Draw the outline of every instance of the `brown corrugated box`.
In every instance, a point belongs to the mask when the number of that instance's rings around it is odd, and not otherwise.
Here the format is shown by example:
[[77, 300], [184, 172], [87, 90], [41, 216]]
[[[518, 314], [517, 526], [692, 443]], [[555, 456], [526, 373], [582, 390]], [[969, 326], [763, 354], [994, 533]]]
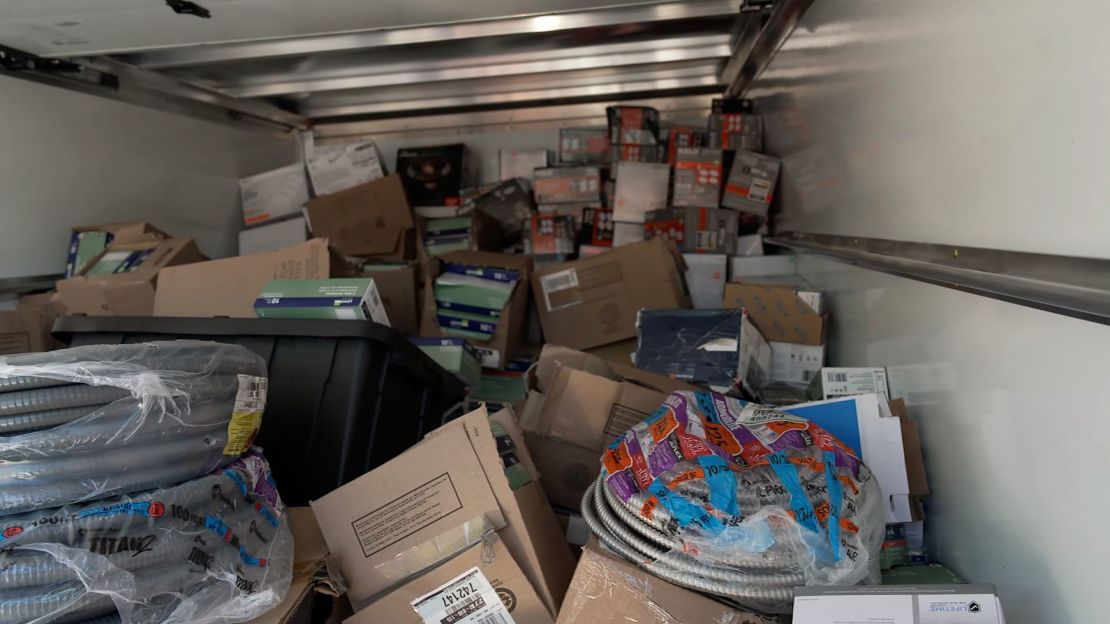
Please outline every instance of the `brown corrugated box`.
[[[311, 503], [333, 556], [349, 584], [353, 604], [362, 605], [474, 545], [485, 531], [495, 530], [551, 614], [556, 613], [575, 565], [535, 473], [521, 434], [507, 410], [489, 417], [482, 407], [430, 433], [426, 439], [388, 463]], [[533, 473], [533, 480], [513, 491], [506, 476], [488, 419], [496, 419], [515, 443], [521, 463]]]
[[304, 243], [276, 251], [198, 263], [167, 269], [161, 273], [152, 311], [155, 316], [255, 318], [254, 301], [267, 282], [277, 279], [318, 279], [338, 276], [346, 271], [346, 264], [331, 252], [326, 239], [314, 239]]
[[57, 282], [58, 299], [70, 314], [85, 314], [91, 316], [150, 316], [155, 308], [156, 285], [160, 284], [164, 270], [180, 265], [200, 262], [207, 259], [201, 253], [192, 239], [184, 238], [128, 243], [114, 243], [84, 267], [85, 274], [106, 254], [118, 251], [137, 251], [153, 249], [152, 253], [131, 272], [100, 275], [82, 275]]
[[570, 588], [559, 614], [557, 624], [627, 624], [633, 622], [678, 624], [773, 624], [779, 620], [732, 608], [702, 595], [671, 584], [648, 573], [637, 566], [606, 551], [592, 540], [583, 550]]
[[387, 262], [398, 262], [415, 258], [415, 221], [399, 176], [394, 174], [332, 194], [316, 198], [306, 203], [305, 212], [313, 236], [326, 238], [345, 256], [368, 257]]
[[579, 349], [587, 349], [635, 337], [637, 333], [635, 324], [638, 311], [643, 308], [689, 308], [690, 302], [683, 279], [684, 263], [672, 246], [660, 240], [651, 240], [624, 246], [595, 257], [545, 267], [532, 274], [532, 286], [544, 335], [548, 343]]
[[782, 342], [815, 346], [825, 344], [826, 316], [819, 314], [797, 296], [795, 288], [788, 286], [753, 284], [748, 283], [729, 283], [725, 285], [723, 308], [744, 308], [759, 331], [768, 342]]
[[417, 301], [417, 268], [415, 264], [404, 267], [382, 270], [374, 270], [372, 265], [363, 265], [362, 274], [373, 278], [382, 300], [392, 327], [408, 337], [419, 333], [419, 315]]

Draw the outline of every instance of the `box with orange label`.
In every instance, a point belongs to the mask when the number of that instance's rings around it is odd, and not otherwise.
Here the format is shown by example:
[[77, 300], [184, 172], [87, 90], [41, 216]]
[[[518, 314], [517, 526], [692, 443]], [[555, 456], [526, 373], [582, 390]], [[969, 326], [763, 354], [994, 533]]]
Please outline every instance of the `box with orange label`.
[[575, 166], [573, 167], [552, 167], [535, 169], [533, 183], [536, 202], [540, 204], [579, 203], [599, 202], [601, 190], [601, 172], [597, 166]]
[[723, 169], [723, 155], [721, 150], [697, 147], [683, 147], [676, 150], [674, 166], [672, 205], [676, 207], [683, 207], [687, 206], [715, 208], [719, 207], [722, 180], [724, 176]]
[[672, 241], [685, 253], [698, 253], [735, 254], [740, 216], [735, 211], [701, 207], [687, 207], [653, 211], [645, 216], [644, 232], [647, 237], [660, 237]]

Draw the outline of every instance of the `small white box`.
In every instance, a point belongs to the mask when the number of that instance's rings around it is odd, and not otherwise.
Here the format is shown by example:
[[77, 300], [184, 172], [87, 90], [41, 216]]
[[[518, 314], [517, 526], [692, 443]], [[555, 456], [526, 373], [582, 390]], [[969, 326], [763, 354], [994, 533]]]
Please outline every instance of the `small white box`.
[[663, 164], [625, 161], [620, 163], [616, 181], [613, 219], [617, 221], [644, 223], [646, 213], [656, 210], [666, 209], [667, 205], [671, 165]]
[[644, 240], [644, 227], [642, 223], [614, 222], [613, 247], [618, 247], [629, 244], [642, 241]]
[[734, 255], [744, 257], [755, 257], [764, 255], [763, 237], [759, 234], [747, 235], [737, 237], [736, 254]]
[[826, 367], [821, 370], [821, 379], [823, 399], [827, 399], [866, 394], [878, 394], [884, 397], [889, 397], [888, 383], [885, 368], [845, 367]]
[[514, 178], [521, 178], [532, 180], [534, 169], [549, 167], [549, 157], [547, 148], [514, 148], [499, 150], [500, 180], [504, 181]]
[[781, 342], [769, 342], [772, 353], [769, 379], [772, 381], [796, 384], [807, 384], [820, 373], [824, 363], [825, 345], [815, 346]]
[[273, 251], [308, 241], [308, 230], [305, 218], [301, 216], [294, 218], [243, 230], [239, 234], [239, 256]]
[[964, 584], [960, 585], [846, 586], [813, 586], [796, 588], [793, 609], [793, 624], [829, 624], [841, 622], [872, 622], [888, 624], [1005, 624], [1005, 618], [994, 586], [983, 584]]
[[332, 194], [383, 177], [384, 171], [376, 145], [370, 141], [361, 141], [356, 143], [336, 146], [316, 146], [313, 154], [308, 160], [307, 165], [314, 192], [318, 196]]
[[718, 309], [722, 307], [723, 297], [727, 274], [727, 256], [720, 254], [682, 254], [687, 265], [686, 278], [694, 309]]
[[241, 179], [239, 182], [244, 224], [249, 226], [263, 223], [283, 216], [298, 213], [309, 199], [308, 184], [303, 164], [298, 163]]

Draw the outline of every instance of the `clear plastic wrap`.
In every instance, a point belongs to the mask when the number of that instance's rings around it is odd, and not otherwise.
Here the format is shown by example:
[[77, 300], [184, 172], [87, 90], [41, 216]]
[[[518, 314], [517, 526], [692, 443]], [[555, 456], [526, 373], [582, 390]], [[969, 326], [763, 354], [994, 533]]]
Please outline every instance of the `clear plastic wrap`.
[[117, 613], [121, 624], [188, 623], [222, 624], [247, 621], [278, 605], [287, 591], [292, 574], [293, 545], [286, 514], [261, 453], [255, 450], [212, 474], [177, 485], [140, 494], [0, 518], [0, 624], [79, 622]]
[[175, 484], [204, 475], [231, 462], [249, 448], [260, 426], [267, 385], [265, 360], [241, 346], [197, 341], [176, 341], [124, 345], [90, 346], [0, 358], [0, 517]]
[[766, 612], [788, 612], [794, 585], [849, 584], [878, 581], [878, 556], [884, 529], [878, 484], [854, 452], [816, 424], [784, 412], [705, 391], [672, 393], [658, 411], [612, 443], [602, 458], [602, 477], [584, 501], [592, 529], [610, 546], [663, 577], [695, 589], [729, 597], [745, 605]]

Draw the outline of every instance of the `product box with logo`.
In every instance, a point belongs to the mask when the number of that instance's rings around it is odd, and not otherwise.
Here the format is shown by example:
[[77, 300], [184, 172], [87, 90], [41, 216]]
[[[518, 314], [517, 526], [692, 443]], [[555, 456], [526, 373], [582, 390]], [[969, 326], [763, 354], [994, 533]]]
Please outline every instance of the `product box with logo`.
[[653, 211], [665, 209], [667, 205], [670, 171], [670, 165], [647, 162], [622, 162], [617, 170], [614, 205], [614, 220], [622, 222], [644, 223], [646, 214]]
[[694, 254], [682, 254], [687, 268], [685, 276], [693, 307], [697, 309], [717, 309], [721, 306], [727, 274], [727, 256], [720, 254], [710, 254], [692, 253]]
[[[311, 503], [332, 556], [348, 583], [353, 604], [360, 609], [413, 578], [479, 544], [487, 531], [495, 531], [552, 617], [563, 598], [574, 567], [573, 558], [536, 477], [535, 467], [510, 411], [504, 410], [490, 417], [482, 407], [430, 433], [427, 438], [398, 457]], [[527, 482], [511, 487], [498, 447], [513, 446], [518, 464], [527, 468]], [[499, 442], [493, 431], [495, 425], [509, 440]]]
[[712, 208], [685, 207], [654, 211], [647, 214], [645, 218], [644, 231], [646, 237], [658, 237], [673, 241], [684, 253], [733, 254], [736, 246], [738, 223], [738, 215], [734, 211]]
[[254, 309], [259, 318], [357, 320], [369, 320], [388, 326], [390, 322], [374, 280], [370, 278], [333, 278], [323, 279], [274, 280], [267, 283], [255, 298]]
[[626, 106], [609, 106], [607, 110], [610, 142], [614, 145], [656, 145], [660, 143], [659, 138], [660, 133], [659, 116], [657, 109], [648, 107]]
[[125, 243], [159, 241], [170, 237], [147, 223], [121, 223], [72, 228], [64, 276], [68, 278], [82, 273], [89, 261], [99, 256], [112, 242]]
[[547, 267], [536, 271], [532, 278], [532, 286], [544, 334], [548, 342], [579, 349], [585, 349], [636, 337], [635, 316], [641, 308], [688, 308], [690, 303], [682, 275], [686, 268], [679, 254], [663, 240], [651, 240], [624, 246], [602, 255]]
[[721, 201], [721, 206], [739, 211], [761, 221], [767, 217], [777, 183], [781, 163], [778, 159], [749, 151], [737, 150], [728, 175]]
[[574, 254], [576, 233], [574, 218], [570, 216], [548, 215], [540, 215], [529, 218], [525, 223], [524, 253], [530, 255], [537, 256], [537, 262], [542, 258], [558, 261], [565, 260]]
[[638, 368], [691, 383], [707, 385], [724, 393], [734, 389], [749, 397], [758, 397], [771, 365], [771, 348], [742, 310], [672, 310], [646, 309], [640, 311], [637, 319], [638, 341], [635, 364]]
[[532, 216], [536, 211], [531, 194], [521, 179], [512, 178], [497, 185], [490, 190], [474, 198], [471, 202], [477, 212], [490, 216], [498, 222], [505, 237], [505, 245], [511, 245], [518, 243], [521, 237], [521, 225], [524, 220]]
[[330, 251], [326, 239], [314, 239], [302, 244], [271, 252], [171, 267], [160, 272], [153, 307], [154, 316], [256, 318], [254, 303], [257, 295], [268, 282], [277, 279], [320, 279], [347, 275], [348, 268], [342, 258]]
[[304, 212], [314, 236], [326, 238], [344, 256], [372, 258], [381, 262], [399, 262], [416, 257], [415, 234], [416, 224], [399, 177], [391, 175], [332, 194], [314, 199], [307, 204]]
[[499, 160], [500, 180], [505, 181], [515, 178], [532, 179], [534, 170], [538, 168], [546, 168], [549, 164], [549, 151], [545, 148], [513, 148], [499, 150]]
[[609, 162], [609, 153], [610, 145], [608, 127], [588, 127], [586, 128], [563, 128], [559, 130], [559, 162], [566, 164], [572, 163], [591, 164], [605, 164]]
[[482, 366], [489, 368], [501, 368], [518, 355], [524, 340], [525, 323], [527, 318], [528, 286], [533, 264], [532, 257], [479, 251], [450, 252], [433, 261], [425, 281], [432, 286], [425, 289], [420, 333], [425, 336], [455, 336], [468, 338], [479, 353]]
[[724, 177], [722, 152], [718, 149], [691, 147], [677, 148], [673, 165], [674, 169], [672, 197], [672, 205], [677, 207], [684, 206], [715, 208], [719, 207], [722, 181]]
[[432, 257], [439, 256], [452, 251], [469, 250], [501, 251], [505, 245], [499, 221], [481, 212], [475, 211], [468, 215], [443, 218], [421, 219], [422, 242], [425, 254]]
[[584, 203], [599, 202], [601, 192], [601, 170], [595, 166], [561, 166], [538, 169], [534, 171], [533, 186], [537, 204]]
[[416, 207], [461, 207], [461, 190], [468, 185], [469, 177], [468, 172], [467, 151], [464, 144], [407, 148], [398, 149], [395, 171], [400, 177], [411, 206]]
[[613, 227], [613, 247], [621, 247], [646, 240], [645, 228], [643, 223], [627, 222], [614, 222]]
[[[161, 289], [166, 280], [164, 272], [177, 266], [206, 260], [192, 239], [168, 239], [157, 241], [113, 244], [87, 264], [80, 275], [56, 283], [60, 304], [71, 314], [85, 314], [91, 316], [149, 316], [156, 308], [156, 288]], [[193, 295], [208, 294], [207, 290], [199, 289]]]
[[308, 183], [303, 163], [297, 163], [242, 179], [239, 183], [244, 225], [251, 226], [288, 215], [299, 213], [309, 198]]
[[778, 620], [730, 607], [697, 593], [684, 589], [653, 576], [636, 565], [612, 553], [595, 541], [591, 541], [584, 549], [557, 620], [558, 624], [580, 624], [677, 623], [700, 624], [706, 623], [737, 624], [775, 624]]
[[881, 622], [885, 624], [1005, 624], [1002, 608], [993, 585], [981, 584], [956, 585], [847, 586], [812, 586], [795, 588], [793, 624], [831, 624], [839, 622]]
[[361, 274], [373, 277], [392, 327], [408, 337], [419, 333], [419, 319], [420, 315], [417, 296], [417, 268], [415, 264], [377, 264], [370, 263], [361, 265]]
[[677, 159], [679, 149], [684, 148], [699, 148], [704, 146], [706, 137], [705, 132], [701, 129], [686, 127], [673, 127], [668, 129], [667, 134], [667, 155], [666, 162], [673, 165]]
[[544, 346], [536, 365], [528, 373], [529, 395], [518, 418], [533, 459], [541, 475], [544, 490], [553, 504], [570, 509], [579, 509], [583, 493], [596, 477], [600, 468], [600, 456], [607, 443], [656, 410], [670, 392], [694, 389], [688, 384], [575, 350], [549, 344]]
[[328, 195], [384, 177], [385, 173], [377, 147], [372, 141], [360, 141], [355, 143], [340, 145], [315, 146], [312, 154], [307, 161], [307, 170], [316, 196]]
[[763, 118], [755, 113], [750, 99], [714, 99], [708, 125], [708, 144], [712, 147], [728, 150], [743, 150], [755, 152], [763, 152]]
[[890, 395], [885, 367], [826, 367], [821, 369], [820, 375], [816, 376], [810, 387], [810, 394], [813, 399], [828, 399], [867, 394], [877, 394], [889, 397]]
[[578, 239], [578, 246], [607, 247], [613, 247], [614, 226], [611, 209], [596, 207], [587, 207], [583, 209]]
[[305, 242], [309, 239], [307, 222], [303, 215], [288, 219], [265, 224], [239, 231], [239, 255], [247, 255], [272, 251]]

